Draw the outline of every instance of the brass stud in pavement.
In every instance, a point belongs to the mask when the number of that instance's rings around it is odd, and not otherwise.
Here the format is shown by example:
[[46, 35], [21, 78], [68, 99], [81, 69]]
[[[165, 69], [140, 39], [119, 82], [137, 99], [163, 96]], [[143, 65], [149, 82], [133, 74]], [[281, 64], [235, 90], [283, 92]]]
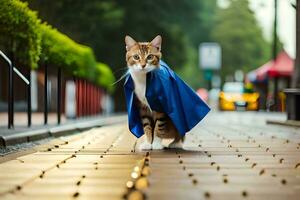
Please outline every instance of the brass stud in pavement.
[[79, 192], [75, 192], [73, 195], [74, 199], [75, 198], [79, 196]]
[[195, 175], [193, 173], [189, 173], [188, 176], [191, 177]]
[[210, 198], [210, 196], [211, 196], [209, 192], [205, 192], [204, 195], [206, 198]]
[[146, 166], [142, 169], [142, 175], [145, 176], [149, 176], [150, 174], [150, 167]]
[[228, 183], [228, 179], [226, 178], [224, 178], [223, 181], [226, 185]]
[[131, 192], [128, 194], [128, 195], [127, 199], [130, 200], [144, 200], [145, 199], [143, 193], [141, 191], [135, 190]]
[[134, 184], [133, 181], [127, 181], [126, 186], [128, 189], [129, 189], [133, 188]]
[[259, 175], [263, 175], [265, 172], [265, 170], [263, 168], [259, 173]]
[[131, 177], [135, 179], [139, 177], [137, 176], [139, 176], [137, 172], [132, 172], [131, 175]]
[[266, 148], [266, 152], [270, 151], [269, 150], [269, 148]]
[[145, 189], [149, 187], [149, 183], [146, 177], [142, 177], [138, 178], [135, 184], [135, 188], [139, 190], [141, 190]]
[[247, 191], [242, 191], [242, 195], [243, 197], [247, 197], [248, 195]]
[[192, 179], [192, 182], [195, 186], [198, 182], [197, 179]]

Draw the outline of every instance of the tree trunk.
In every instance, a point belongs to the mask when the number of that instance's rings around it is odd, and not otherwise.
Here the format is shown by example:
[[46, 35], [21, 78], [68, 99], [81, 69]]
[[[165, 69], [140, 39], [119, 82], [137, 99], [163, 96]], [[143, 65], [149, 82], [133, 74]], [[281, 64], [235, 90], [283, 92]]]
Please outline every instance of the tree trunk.
[[293, 74], [292, 81], [292, 88], [300, 88], [300, 0], [297, 0], [296, 9], [296, 52], [295, 69], [295, 73]]

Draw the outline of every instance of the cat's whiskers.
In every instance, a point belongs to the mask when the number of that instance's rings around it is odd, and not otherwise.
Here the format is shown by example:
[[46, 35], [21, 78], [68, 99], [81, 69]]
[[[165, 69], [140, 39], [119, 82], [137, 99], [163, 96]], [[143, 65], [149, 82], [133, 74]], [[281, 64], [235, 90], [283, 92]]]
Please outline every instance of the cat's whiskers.
[[112, 86], [119, 82], [123, 79], [129, 74], [129, 70], [128, 69], [125, 73], [125, 74], [122, 75], [118, 80], [111, 84]]

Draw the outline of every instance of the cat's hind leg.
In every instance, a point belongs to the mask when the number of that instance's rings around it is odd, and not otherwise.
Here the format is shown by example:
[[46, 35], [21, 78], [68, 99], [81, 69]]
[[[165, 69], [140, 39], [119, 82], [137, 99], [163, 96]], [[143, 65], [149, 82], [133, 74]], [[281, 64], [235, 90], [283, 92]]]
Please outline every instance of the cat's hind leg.
[[182, 149], [183, 147], [183, 142], [181, 141], [177, 141], [179, 142], [172, 142], [169, 146], [168, 148], [174, 148], [177, 149], [175, 148]]
[[178, 132], [177, 133], [175, 139], [168, 147], [169, 148], [174, 148], [183, 149], [183, 144], [185, 137], [186, 136], [180, 136]]

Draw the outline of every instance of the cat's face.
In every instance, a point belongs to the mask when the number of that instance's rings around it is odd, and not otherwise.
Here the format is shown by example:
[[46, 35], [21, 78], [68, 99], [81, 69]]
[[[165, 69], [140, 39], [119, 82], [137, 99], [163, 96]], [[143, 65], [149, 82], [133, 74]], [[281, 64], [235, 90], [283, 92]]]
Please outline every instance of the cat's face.
[[126, 55], [126, 60], [130, 73], [146, 73], [158, 67], [159, 67], [159, 61], [161, 57], [161, 45], [162, 39], [160, 35], [158, 35], [150, 42], [137, 42], [132, 38], [130, 36], [126, 36], [125, 38], [126, 50], [127, 50]]

